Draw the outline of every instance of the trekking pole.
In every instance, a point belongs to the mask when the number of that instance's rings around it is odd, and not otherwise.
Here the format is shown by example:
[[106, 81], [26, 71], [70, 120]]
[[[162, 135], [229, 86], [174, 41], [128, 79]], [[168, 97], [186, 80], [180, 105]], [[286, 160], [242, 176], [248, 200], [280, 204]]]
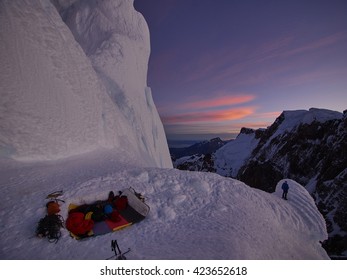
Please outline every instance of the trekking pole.
[[111, 240], [111, 249], [114, 253], [115, 255], [108, 258], [105, 260], [108, 260], [112, 258], [117, 257], [116, 245], [115, 240]]
[[119, 247], [117, 240], [113, 240], [115, 241], [115, 245], [118, 250], [118, 257], [116, 254], [117, 258], [115, 259], [120, 260], [126, 260], [125, 254], [129, 253], [130, 252], [130, 248], [128, 248], [128, 250], [126, 252], [122, 253]]
[[126, 259], [122, 253], [119, 247], [117, 240], [115, 240], [115, 244], [117, 249], [118, 249], [119, 254], [118, 255], [117, 260], [125, 260]]
[[115, 258], [117, 260], [126, 260], [125, 254], [126, 254], [130, 252], [130, 248], [128, 248], [128, 250], [126, 252], [122, 253], [119, 247], [117, 240], [112, 240], [111, 243], [111, 248], [115, 255], [108, 258], [105, 260], [110, 260], [108, 259]]

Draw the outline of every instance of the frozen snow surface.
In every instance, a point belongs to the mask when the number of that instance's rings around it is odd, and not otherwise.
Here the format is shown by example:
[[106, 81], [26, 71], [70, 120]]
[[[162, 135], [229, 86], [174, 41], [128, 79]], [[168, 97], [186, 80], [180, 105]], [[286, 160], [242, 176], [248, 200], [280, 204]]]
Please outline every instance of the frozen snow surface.
[[231, 141], [216, 151], [215, 156], [215, 163], [216, 173], [221, 175], [235, 178], [240, 168], [244, 165], [246, 161], [251, 155], [254, 150], [258, 144], [259, 140], [255, 138], [255, 132], [247, 134], [240, 133], [235, 140]]
[[133, 7], [133, 0], [97, 1], [32, 1], [0, 1], [0, 58], [2, 65], [0, 72], [1, 97], [0, 106], [0, 156], [24, 161], [57, 159], [92, 151], [101, 147], [120, 150], [135, 156], [137, 161], [148, 166], [163, 167], [171, 167], [172, 165], [162, 124], [152, 99], [151, 91], [146, 82], [148, 61], [150, 49], [148, 28], [144, 19]]
[[[325, 222], [307, 191], [301, 186], [293, 181], [288, 180], [290, 188], [287, 201], [281, 199], [280, 181], [276, 193], [270, 194], [247, 186], [241, 182], [210, 173], [180, 171], [175, 169], [143, 168], [133, 166], [124, 159], [118, 163], [118, 155], [102, 150], [85, 155], [43, 164], [39, 163], [21, 163], [10, 160], [0, 162], [0, 182], [2, 193], [2, 202], [0, 208], [0, 218], [3, 225], [0, 230], [0, 259], [105, 259], [113, 255], [110, 246], [112, 239], [116, 239], [122, 249], [132, 248], [127, 259], [329, 259], [319, 242], [327, 238]], [[151, 209], [147, 218], [141, 222], [116, 232], [79, 241], [71, 238], [66, 230], [62, 228], [62, 236], [56, 244], [35, 237], [35, 229], [38, 221], [46, 214], [45, 203], [47, 194], [56, 190], [64, 190], [61, 215], [66, 219], [68, 205], [72, 203], [81, 204], [107, 198], [109, 190], [118, 191], [132, 186], [136, 191], [143, 193]]]

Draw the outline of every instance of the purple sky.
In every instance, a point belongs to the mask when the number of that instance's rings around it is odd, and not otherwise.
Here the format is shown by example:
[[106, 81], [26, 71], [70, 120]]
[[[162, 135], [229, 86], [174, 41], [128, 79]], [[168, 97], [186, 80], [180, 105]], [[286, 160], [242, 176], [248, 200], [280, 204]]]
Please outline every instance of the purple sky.
[[208, 139], [218, 136], [225, 139], [233, 138], [243, 126], [256, 128], [269, 126], [283, 110], [308, 109], [312, 107], [323, 108], [340, 111], [347, 109], [347, 0], [310, 0], [270, 1], [248, 0], [135, 0], [134, 7], [143, 14], [149, 26], [151, 37], [151, 54], [148, 71], [148, 84], [152, 89], [153, 97], [163, 122], [168, 140], [199, 140]]

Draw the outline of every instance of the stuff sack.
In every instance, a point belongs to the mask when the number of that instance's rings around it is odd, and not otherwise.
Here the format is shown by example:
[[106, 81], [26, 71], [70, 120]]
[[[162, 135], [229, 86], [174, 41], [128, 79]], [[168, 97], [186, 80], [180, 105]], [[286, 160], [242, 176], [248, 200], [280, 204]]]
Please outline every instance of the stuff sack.
[[85, 215], [83, 213], [79, 212], [72, 212], [74, 213], [70, 213], [66, 221], [66, 228], [72, 233], [76, 235], [82, 235], [86, 234], [93, 229], [94, 223], [94, 221], [90, 219], [85, 219]]

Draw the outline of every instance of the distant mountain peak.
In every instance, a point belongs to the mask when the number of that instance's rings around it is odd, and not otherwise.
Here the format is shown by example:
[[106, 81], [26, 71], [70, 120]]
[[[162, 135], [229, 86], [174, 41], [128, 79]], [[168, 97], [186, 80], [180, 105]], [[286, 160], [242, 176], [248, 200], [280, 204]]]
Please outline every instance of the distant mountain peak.
[[323, 123], [333, 120], [338, 120], [343, 118], [343, 113], [326, 109], [311, 108], [308, 110], [284, 110], [281, 114], [269, 128], [267, 134], [267, 135], [271, 135], [271, 140], [279, 135], [295, 130], [301, 125], [306, 124], [308, 125], [314, 122]]
[[341, 119], [344, 115], [340, 112], [334, 111], [326, 109], [312, 108], [308, 109], [310, 110], [291, 110], [283, 111], [283, 112], [279, 118], [281, 118], [282, 114], [285, 120], [289, 120], [293, 124], [305, 123], [309, 124], [315, 121], [323, 123], [330, 120], [337, 119]]
[[228, 141], [223, 141], [220, 137], [216, 137], [211, 139], [196, 143], [188, 147], [182, 148], [170, 148], [170, 152], [173, 159], [175, 160], [186, 156], [199, 155], [204, 154], [204, 155], [213, 153], [218, 149], [225, 145]]
[[255, 130], [250, 128], [242, 127], [240, 131], [240, 134], [251, 134], [255, 132]]
[[221, 138], [219, 137], [214, 137], [216, 138], [212, 138], [209, 142], [222, 142]]

